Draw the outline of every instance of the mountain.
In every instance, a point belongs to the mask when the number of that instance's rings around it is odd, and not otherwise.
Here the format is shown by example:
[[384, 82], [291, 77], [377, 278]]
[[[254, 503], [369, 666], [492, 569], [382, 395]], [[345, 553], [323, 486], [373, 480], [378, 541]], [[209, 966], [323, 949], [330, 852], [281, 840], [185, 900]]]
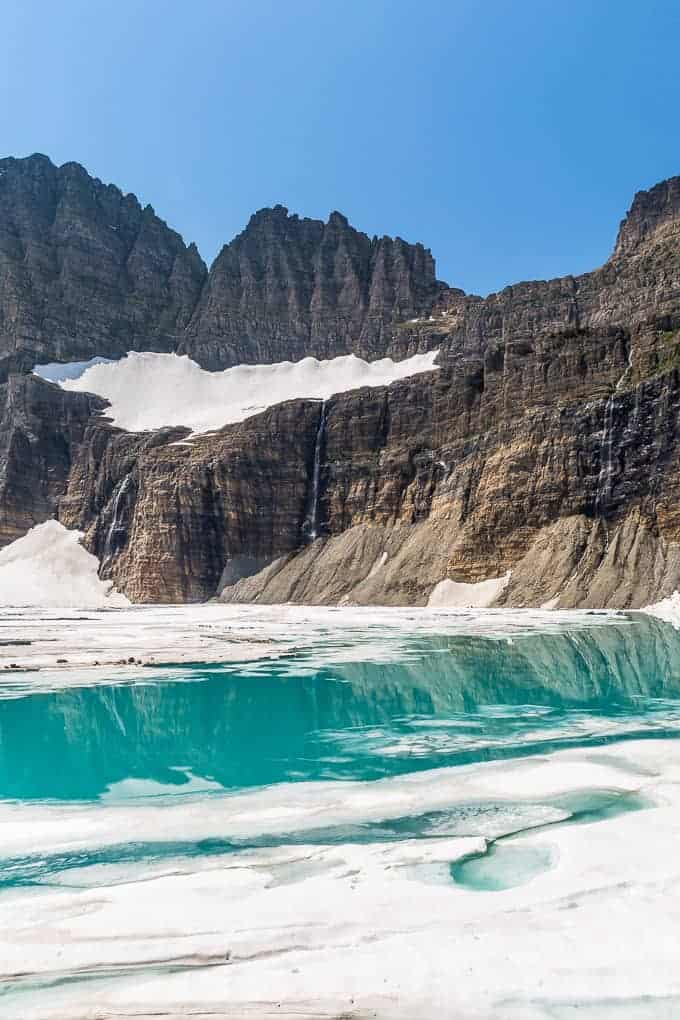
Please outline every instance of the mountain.
[[213, 265], [181, 349], [205, 367], [216, 369], [239, 363], [256, 363], [297, 360], [309, 354], [324, 359], [352, 352], [371, 359], [395, 352], [398, 338], [393, 323], [429, 313], [444, 285], [436, 281], [434, 261], [429, 251], [418, 244], [410, 245], [399, 238], [371, 238], [353, 229], [343, 215], [333, 211], [327, 223], [291, 215], [282, 205], [255, 213], [244, 232], [223, 248]]
[[436, 282], [431, 252], [396, 238], [371, 238], [353, 229], [340, 213], [331, 214], [328, 223], [289, 215], [281, 205], [255, 213], [242, 234], [224, 247], [208, 272], [194, 245], [185, 246], [181, 237], [134, 197], [91, 177], [77, 162], [55, 167], [46, 156], [34, 155], [25, 159], [0, 159], [0, 379], [15, 371], [29, 371], [37, 362], [85, 360], [97, 355], [120, 356], [131, 350], [187, 353], [207, 369], [221, 369], [235, 364], [298, 360], [309, 353], [323, 358], [352, 352], [374, 356], [391, 352], [394, 322], [428, 313], [444, 285]]
[[[196, 253], [137, 200], [88, 177], [75, 163], [57, 169], [38, 156], [0, 162], [0, 352], [6, 380], [0, 388], [0, 539], [4, 544], [51, 515], [85, 532], [85, 545], [101, 559], [101, 573], [132, 599], [147, 601], [201, 600], [215, 595], [232, 600], [423, 604], [443, 578], [471, 583], [512, 572], [497, 601], [514, 605], [640, 606], [680, 588], [680, 177], [637, 194], [606, 265], [582, 276], [517, 284], [482, 300], [437, 282], [432, 257], [422, 246], [357, 233], [338, 212], [325, 223], [292, 216], [281, 206], [255, 214], [243, 233], [223, 249], [208, 273]], [[140, 350], [187, 353], [206, 368], [345, 354], [400, 357], [438, 348], [438, 369], [382, 387], [354, 389], [325, 401], [292, 400], [200, 437], [174, 427], [147, 433], [126, 433], [101, 416], [102, 398], [70, 392], [26, 374], [35, 361], [74, 360]], [[309, 524], [312, 503], [318, 538], [312, 540]]]

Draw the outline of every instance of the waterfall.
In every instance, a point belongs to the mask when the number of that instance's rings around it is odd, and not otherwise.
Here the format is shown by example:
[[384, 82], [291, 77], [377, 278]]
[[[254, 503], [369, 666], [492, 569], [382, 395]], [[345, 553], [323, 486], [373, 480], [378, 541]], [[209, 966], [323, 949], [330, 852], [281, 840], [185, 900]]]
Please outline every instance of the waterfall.
[[605, 552], [609, 547], [609, 534], [606, 519], [602, 511], [603, 499], [608, 498], [611, 494], [613, 467], [613, 424], [614, 408], [616, 397], [633, 367], [632, 360], [632, 346], [629, 346], [626, 367], [619, 378], [613, 391], [607, 401], [605, 408], [602, 436], [600, 446], [600, 470], [598, 476], [595, 503], [595, 514], [603, 523], [605, 535]]
[[119, 513], [121, 502], [127, 490], [130, 478], [129, 472], [118, 484], [115, 490], [112, 499], [113, 507], [111, 524], [107, 533], [104, 548], [103, 562], [111, 559], [114, 553], [114, 538], [121, 532], [125, 533], [126, 530], [124, 524], [119, 524]]
[[311, 494], [303, 530], [307, 534], [309, 541], [313, 541], [318, 537], [320, 521], [320, 486], [321, 468], [326, 426], [326, 401], [322, 400], [315, 443]]

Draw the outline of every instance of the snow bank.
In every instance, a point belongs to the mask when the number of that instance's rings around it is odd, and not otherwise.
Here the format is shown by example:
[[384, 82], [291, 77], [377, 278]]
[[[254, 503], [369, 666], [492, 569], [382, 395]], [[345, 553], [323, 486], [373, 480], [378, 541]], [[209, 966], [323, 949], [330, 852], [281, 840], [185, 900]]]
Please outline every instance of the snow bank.
[[[205, 371], [188, 357], [171, 354], [131, 353], [119, 362], [93, 364], [75, 378], [66, 374], [59, 381], [64, 389], [92, 392], [107, 399], [112, 406], [106, 413], [113, 418], [116, 425], [130, 431], [154, 430], [166, 426], [186, 426], [197, 432], [215, 430], [226, 424], [241, 421], [277, 403], [296, 398], [326, 399], [334, 394], [366, 386], [382, 386], [404, 378], [434, 369], [437, 350], [396, 362], [387, 358], [369, 363], [351, 354], [322, 362], [310, 356], [299, 362], [252, 366], [241, 365], [216, 373]], [[44, 370], [53, 366], [35, 366]]]
[[37, 364], [33, 367], [33, 373], [47, 381], [57, 383], [77, 379], [86, 371], [95, 365], [112, 363], [113, 359], [106, 358], [97, 356], [87, 361], [63, 363], [57, 362]]
[[33, 528], [25, 535], [0, 551], [0, 606], [18, 606], [88, 608], [130, 605], [125, 597], [111, 591], [113, 583], [101, 581], [98, 576], [98, 559], [86, 551], [80, 543], [82, 533], [68, 530], [52, 519]]
[[486, 608], [492, 605], [495, 600], [507, 586], [512, 572], [508, 571], [505, 575], [497, 578], [491, 578], [475, 583], [467, 583], [444, 579], [435, 586], [430, 595], [427, 605], [431, 608], [443, 607], [452, 608]]
[[680, 629], [680, 593], [676, 590], [668, 597], [655, 604], [643, 608], [641, 611], [645, 613], [656, 617]]

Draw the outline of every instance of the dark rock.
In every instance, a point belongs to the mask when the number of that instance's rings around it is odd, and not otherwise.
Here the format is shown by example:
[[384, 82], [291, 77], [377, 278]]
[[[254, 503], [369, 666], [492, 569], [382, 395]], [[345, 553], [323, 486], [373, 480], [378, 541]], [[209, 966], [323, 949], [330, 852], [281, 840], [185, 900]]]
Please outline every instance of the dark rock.
[[327, 223], [291, 215], [282, 205], [256, 212], [243, 232], [221, 250], [212, 268], [181, 349], [212, 370], [238, 363], [256, 363], [298, 360], [310, 354], [322, 359], [353, 352], [367, 358], [402, 352], [404, 337], [394, 331], [395, 323], [428, 313], [445, 287], [436, 280], [434, 261], [428, 249], [387, 237], [372, 239], [351, 227], [344, 216], [334, 211]]
[[46, 156], [34, 155], [25, 159], [0, 159], [0, 379], [12, 371], [29, 371], [36, 362], [84, 360], [96, 355], [119, 356], [130, 350], [174, 351], [193, 312], [206, 276], [206, 269], [194, 246], [186, 247], [180, 236], [159, 219], [149, 205], [143, 209], [135, 197], [91, 177], [77, 162], [55, 167]]
[[8, 381], [0, 385], [0, 547], [20, 537], [33, 526], [55, 516], [59, 500], [65, 489], [74, 452], [79, 447], [92, 414], [104, 408], [107, 402], [88, 394], [67, 392], [32, 375], [11, 375]]
[[215, 594], [227, 563], [250, 556], [261, 564], [296, 550], [301, 544], [320, 408], [316, 401], [294, 401], [279, 405], [242, 423], [226, 427], [218, 433], [192, 438], [190, 445], [176, 445], [186, 430], [166, 430], [162, 433], [132, 435], [101, 422], [91, 425], [79, 450], [59, 512], [60, 520], [68, 527], [84, 530], [86, 546], [102, 560], [101, 576], [110, 578], [134, 600], [155, 602], [200, 601]]

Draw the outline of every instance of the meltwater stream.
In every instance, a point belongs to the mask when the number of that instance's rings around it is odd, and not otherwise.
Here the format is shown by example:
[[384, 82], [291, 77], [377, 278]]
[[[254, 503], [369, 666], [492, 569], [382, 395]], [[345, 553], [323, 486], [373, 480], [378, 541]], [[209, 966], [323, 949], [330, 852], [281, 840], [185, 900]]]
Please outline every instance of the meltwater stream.
[[[380, 634], [381, 655], [370, 655], [376, 630], [344, 632], [336, 614], [333, 642], [248, 662], [139, 671], [133, 678], [89, 685], [87, 673], [47, 689], [28, 675], [3, 686], [0, 701], [0, 1017], [223, 1016], [428, 1016], [474, 1003], [476, 1017], [605, 1015], [614, 1000], [622, 1015], [671, 1016], [680, 988], [664, 958], [673, 925], [667, 892], [680, 877], [672, 849], [679, 833], [674, 789], [680, 777], [680, 633], [658, 620], [632, 614], [540, 627], [509, 638], [503, 628], [457, 633]], [[643, 916], [655, 927], [638, 974], [619, 943], [626, 926], [639, 929]], [[530, 963], [531, 974], [501, 963], [510, 946]], [[616, 922], [616, 935], [597, 943], [599, 926]], [[392, 639], [399, 653], [384, 655]]]

